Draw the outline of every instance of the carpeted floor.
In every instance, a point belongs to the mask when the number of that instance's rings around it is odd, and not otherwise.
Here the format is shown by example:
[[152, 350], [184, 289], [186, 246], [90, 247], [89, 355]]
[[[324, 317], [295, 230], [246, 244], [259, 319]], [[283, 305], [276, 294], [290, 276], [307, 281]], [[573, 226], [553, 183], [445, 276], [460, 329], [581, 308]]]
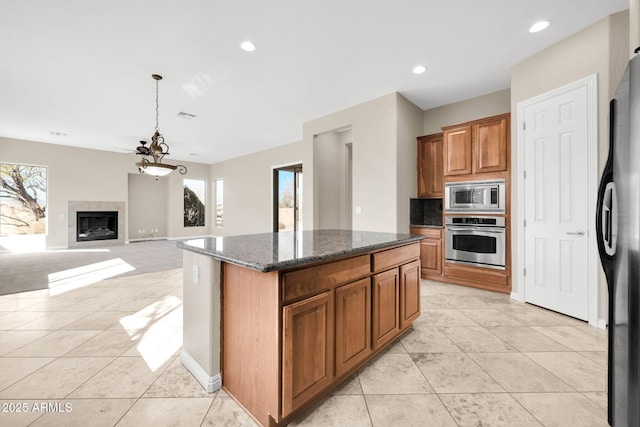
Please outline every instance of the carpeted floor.
[[50, 288], [59, 285], [68, 285], [70, 281], [88, 281], [174, 269], [182, 267], [182, 250], [176, 247], [176, 241], [158, 240], [154, 241], [137, 242], [125, 245], [88, 249], [49, 250], [30, 253], [22, 253], [0, 252], [0, 295]]

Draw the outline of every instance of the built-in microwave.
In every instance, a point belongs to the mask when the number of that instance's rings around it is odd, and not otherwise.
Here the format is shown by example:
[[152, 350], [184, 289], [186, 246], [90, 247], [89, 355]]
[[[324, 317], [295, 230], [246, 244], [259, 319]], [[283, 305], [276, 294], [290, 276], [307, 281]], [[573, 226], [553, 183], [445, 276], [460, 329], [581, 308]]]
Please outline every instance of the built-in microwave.
[[499, 180], [467, 181], [459, 182], [449, 182], [445, 183], [445, 213], [458, 213], [462, 212], [469, 213], [480, 213], [484, 212], [501, 213], [505, 212], [506, 199], [505, 180], [501, 179]]

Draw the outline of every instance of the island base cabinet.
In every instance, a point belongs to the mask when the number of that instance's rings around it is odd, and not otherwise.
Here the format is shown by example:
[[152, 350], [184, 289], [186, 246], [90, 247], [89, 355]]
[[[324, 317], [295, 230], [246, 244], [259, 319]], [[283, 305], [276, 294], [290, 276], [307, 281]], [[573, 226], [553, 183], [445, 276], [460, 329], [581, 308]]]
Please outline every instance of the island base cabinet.
[[399, 276], [398, 269], [397, 268], [374, 275], [372, 280], [373, 290], [373, 310], [374, 314], [373, 325], [373, 347], [376, 349], [382, 346], [397, 336], [399, 329]]
[[420, 317], [420, 262], [415, 261], [400, 267], [400, 328], [405, 329], [409, 327], [416, 318]]
[[350, 284], [339, 287], [335, 290], [336, 307], [336, 376], [340, 376], [356, 366], [368, 357], [371, 352], [371, 292], [370, 279], [366, 278]]
[[330, 385], [333, 379], [333, 304], [332, 291], [321, 294], [287, 306], [283, 307], [283, 356], [282, 391], [282, 415], [286, 416], [312, 398], [318, 393]]
[[263, 273], [223, 262], [222, 312], [223, 344], [222, 382], [225, 389], [261, 426], [270, 427], [288, 424], [315, 402], [321, 396], [327, 393], [387, 346], [407, 328], [419, 313], [419, 299], [420, 243], [416, 242], [300, 268]]

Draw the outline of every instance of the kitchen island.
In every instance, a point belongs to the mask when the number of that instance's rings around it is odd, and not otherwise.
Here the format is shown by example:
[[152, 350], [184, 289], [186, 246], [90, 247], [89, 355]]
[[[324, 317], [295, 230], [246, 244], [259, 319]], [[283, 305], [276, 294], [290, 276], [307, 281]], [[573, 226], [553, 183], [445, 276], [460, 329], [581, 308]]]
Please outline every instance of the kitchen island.
[[319, 230], [315, 231], [270, 233], [225, 237], [214, 237], [182, 241], [184, 270], [184, 313], [182, 362], [210, 393], [222, 387], [262, 426], [286, 425], [302, 411], [345, 379], [404, 332], [420, 314], [420, 240], [425, 237], [416, 235], [344, 230]]

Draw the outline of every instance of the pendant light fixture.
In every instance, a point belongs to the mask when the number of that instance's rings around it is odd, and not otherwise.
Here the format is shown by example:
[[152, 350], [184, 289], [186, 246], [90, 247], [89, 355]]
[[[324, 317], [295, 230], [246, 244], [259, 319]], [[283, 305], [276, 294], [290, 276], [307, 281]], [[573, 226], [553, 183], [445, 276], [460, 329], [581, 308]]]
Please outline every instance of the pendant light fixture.
[[136, 148], [136, 154], [144, 156], [141, 161], [136, 163], [140, 173], [144, 173], [157, 177], [164, 176], [169, 174], [177, 168], [179, 173], [183, 175], [187, 173], [187, 168], [183, 165], [173, 165], [162, 163], [164, 156], [169, 154], [169, 146], [165, 143], [164, 138], [159, 129], [159, 96], [158, 85], [163, 76], [156, 74], [152, 74], [152, 78], [156, 81], [156, 120], [155, 131], [151, 139], [151, 143], [149, 147], [146, 146], [146, 141], [140, 141], [142, 145]]

